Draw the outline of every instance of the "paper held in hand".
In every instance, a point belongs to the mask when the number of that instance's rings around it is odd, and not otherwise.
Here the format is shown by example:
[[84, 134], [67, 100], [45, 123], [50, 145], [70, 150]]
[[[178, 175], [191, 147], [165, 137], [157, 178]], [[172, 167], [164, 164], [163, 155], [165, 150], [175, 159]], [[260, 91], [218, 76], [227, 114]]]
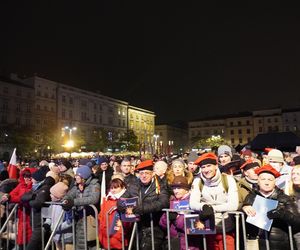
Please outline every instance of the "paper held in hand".
[[252, 206], [255, 210], [257, 215], [253, 216], [248, 216], [246, 220], [246, 222], [247, 222], [256, 226], [264, 230], [269, 231], [271, 227], [273, 220], [274, 219], [269, 219], [267, 216], [267, 212], [271, 210], [276, 209], [278, 204], [278, 201], [270, 199], [267, 199], [261, 196], [257, 195]]

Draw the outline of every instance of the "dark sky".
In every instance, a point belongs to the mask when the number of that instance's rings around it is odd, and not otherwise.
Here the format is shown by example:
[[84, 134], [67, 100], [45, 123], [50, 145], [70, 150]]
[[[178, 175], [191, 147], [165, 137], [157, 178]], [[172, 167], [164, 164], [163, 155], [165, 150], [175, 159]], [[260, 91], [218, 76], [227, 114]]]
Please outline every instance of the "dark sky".
[[189, 120], [208, 116], [280, 106], [289, 107], [300, 106], [300, 10], [294, 6], [286, 6], [278, 1], [273, 1], [264, 6], [259, 2], [242, 6], [200, 5], [197, 0], [192, 3], [185, 1], [171, 4], [167, 1], [101, 1], [56, 1], [24, 1], [16, 3], [9, 1], [1, 1], [0, 8], [1, 41], [0, 74], [14, 72], [23, 75], [30, 76], [35, 73], [39, 76], [71, 85], [92, 90], [99, 90], [102, 94], [127, 101], [133, 105], [152, 110], [157, 114], [157, 122], [162, 123], [180, 120]]

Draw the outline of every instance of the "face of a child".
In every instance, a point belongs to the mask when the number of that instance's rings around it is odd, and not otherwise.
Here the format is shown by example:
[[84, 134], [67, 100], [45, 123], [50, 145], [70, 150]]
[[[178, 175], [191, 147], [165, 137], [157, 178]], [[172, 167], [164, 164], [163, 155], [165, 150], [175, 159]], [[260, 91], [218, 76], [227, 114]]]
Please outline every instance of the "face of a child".
[[175, 196], [175, 198], [179, 200], [183, 198], [188, 192], [189, 191], [183, 188], [175, 187], [174, 189], [173, 187], [173, 192]]
[[112, 187], [110, 188], [110, 192], [113, 194], [117, 194], [121, 192], [123, 190], [122, 187], [118, 186], [120, 187]]

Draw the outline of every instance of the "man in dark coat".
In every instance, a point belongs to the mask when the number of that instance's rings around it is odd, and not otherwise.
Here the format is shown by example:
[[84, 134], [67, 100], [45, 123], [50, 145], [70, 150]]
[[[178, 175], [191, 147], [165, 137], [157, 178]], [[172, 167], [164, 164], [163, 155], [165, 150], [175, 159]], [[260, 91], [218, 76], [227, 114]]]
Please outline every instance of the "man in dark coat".
[[[140, 248], [144, 250], [152, 249], [151, 232], [151, 218], [153, 221], [154, 243], [154, 249], [158, 250], [161, 249], [164, 238], [164, 234], [162, 230], [159, 225], [159, 221], [162, 214], [162, 208], [169, 208], [169, 196], [166, 188], [160, 181], [158, 177], [154, 174], [153, 169], [153, 160], [147, 160], [140, 163], [136, 169], [139, 173], [140, 178], [137, 185], [131, 185], [129, 189], [124, 193], [123, 198], [138, 197], [139, 199], [139, 205], [133, 210], [134, 214], [140, 215], [140, 220], [138, 223], [139, 240]], [[118, 207], [119, 211], [123, 211], [124, 209], [119, 201]]]

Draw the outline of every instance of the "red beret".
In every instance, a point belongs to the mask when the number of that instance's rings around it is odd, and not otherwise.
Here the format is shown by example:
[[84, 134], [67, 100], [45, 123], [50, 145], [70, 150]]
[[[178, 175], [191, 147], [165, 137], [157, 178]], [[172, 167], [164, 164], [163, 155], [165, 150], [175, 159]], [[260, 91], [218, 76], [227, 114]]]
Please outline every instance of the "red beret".
[[265, 148], [264, 150], [266, 153], [270, 152], [273, 148], [267, 148], [269, 147]]
[[240, 169], [242, 169], [246, 171], [247, 170], [254, 167], [259, 166], [259, 163], [250, 159], [248, 160], [243, 164], [241, 165]]
[[273, 175], [274, 175], [275, 178], [279, 177], [281, 174], [269, 164], [268, 164], [266, 165], [265, 165], [261, 167], [256, 169], [255, 172], [258, 176], [259, 175], [262, 173], [269, 173]]
[[213, 153], [205, 153], [203, 154], [193, 163], [200, 166], [208, 164], [217, 164], [218, 160], [218, 157]]
[[148, 170], [153, 170], [153, 161], [151, 160], [144, 160], [146, 161], [142, 161], [135, 170], [135, 171]]

